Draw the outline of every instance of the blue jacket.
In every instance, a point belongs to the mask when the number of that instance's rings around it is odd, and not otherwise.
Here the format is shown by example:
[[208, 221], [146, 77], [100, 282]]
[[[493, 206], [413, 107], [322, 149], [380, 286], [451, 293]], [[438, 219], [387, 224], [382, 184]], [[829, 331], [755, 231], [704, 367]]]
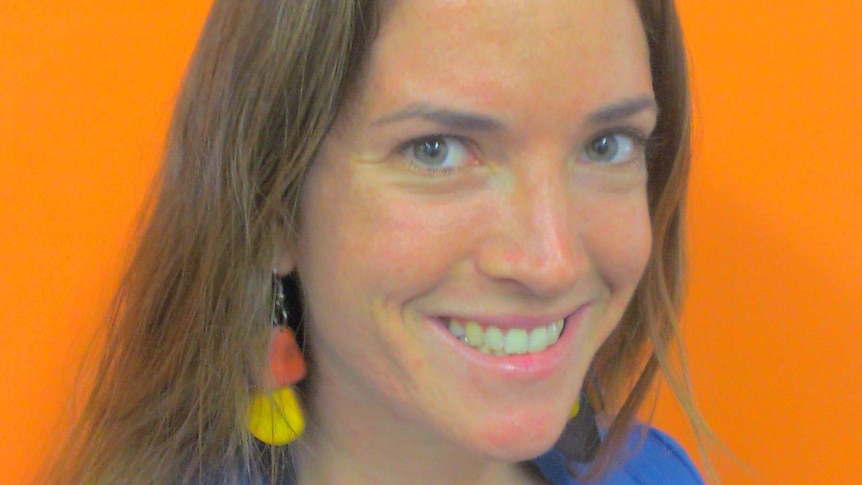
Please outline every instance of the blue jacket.
[[[650, 427], [641, 443], [641, 433], [635, 431], [629, 438], [628, 447], [633, 453], [622, 466], [615, 468], [600, 481], [594, 485], [703, 485], [703, 479], [685, 452], [674, 440], [664, 433]], [[556, 449], [552, 449], [531, 462], [551, 485], [581, 485], [568, 475], [564, 455]]]
[[[670, 437], [664, 433], [653, 428], [647, 428], [644, 435], [640, 432], [641, 428], [637, 428], [628, 438], [627, 447], [630, 453], [625, 462], [613, 469], [601, 480], [591, 485], [704, 485], [703, 479], [683, 449]], [[552, 485], [584, 485], [569, 475], [563, 453], [553, 447], [551, 450], [530, 461], [543, 478]], [[288, 484], [293, 482], [287, 479]]]

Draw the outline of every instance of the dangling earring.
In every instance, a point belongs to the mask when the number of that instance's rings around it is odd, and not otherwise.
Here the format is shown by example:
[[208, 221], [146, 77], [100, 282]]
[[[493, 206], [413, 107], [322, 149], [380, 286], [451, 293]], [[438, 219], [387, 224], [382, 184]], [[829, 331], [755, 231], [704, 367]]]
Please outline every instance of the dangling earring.
[[572, 419], [576, 417], [580, 412], [580, 403], [582, 395], [579, 395], [579, 397], [575, 402], [570, 413], [569, 418], [570, 419]]
[[588, 463], [594, 459], [601, 443], [601, 437], [596, 420], [596, 413], [603, 411], [604, 403], [595, 373], [590, 372], [588, 379], [579, 395], [578, 399], [573, 406], [568, 423], [556, 446], [566, 457], [569, 462]]
[[600, 385], [596, 374], [592, 369], [589, 373], [589, 383], [584, 386], [583, 394], [592, 410], [594, 414], [602, 412], [605, 407], [605, 403], [602, 394]]
[[298, 396], [291, 386], [305, 378], [306, 370], [304, 359], [293, 332], [288, 325], [289, 312], [286, 303], [286, 295], [282, 284], [277, 275], [273, 275], [273, 307], [272, 322], [275, 329], [269, 343], [270, 366], [274, 391], [256, 393], [249, 406], [248, 428], [252, 435], [264, 443], [277, 446], [284, 445], [296, 440], [304, 431], [305, 422]]
[[294, 441], [303, 433], [305, 426], [304, 418], [297, 396], [291, 387], [285, 387], [269, 393], [258, 393], [252, 400], [249, 411], [248, 428], [251, 434], [264, 443], [275, 446], [280, 446], [288, 444]]
[[594, 414], [600, 412], [604, 409], [604, 402], [595, 373], [591, 371], [589, 374], [589, 383], [585, 385], [579, 396], [579, 399], [575, 402], [569, 415], [569, 419], [574, 419], [580, 412], [582, 405], [582, 401], [586, 401]]

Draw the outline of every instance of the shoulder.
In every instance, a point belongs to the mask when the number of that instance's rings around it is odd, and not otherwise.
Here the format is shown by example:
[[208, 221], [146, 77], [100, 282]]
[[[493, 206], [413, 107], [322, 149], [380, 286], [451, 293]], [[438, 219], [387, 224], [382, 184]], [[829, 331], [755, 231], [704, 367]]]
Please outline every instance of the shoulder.
[[703, 485], [703, 479], [688, 455], [676, 441], [668, 435], [654, 428], [648, 428], [641, 443], [641, 432], [635, 431], [630, 439], [634, 453], [617, 473], [622, 473], [630, 478], [630, 482], [623, 481], [618, 483], [656, 484]]
[[[675, 440], [663, 432], [651, 427], [637, 427], [629, 437], [629, 456], [621, 465], [611, 470], [597, 485], [646, 485], [661, 484], [684, 485], [703, 485], [703, 479], [688, 455]], [[553, 449], [532, 461], [544, 478], [554, 485], [580, 485], [567, 474], [564, 455], [557, 450]]]

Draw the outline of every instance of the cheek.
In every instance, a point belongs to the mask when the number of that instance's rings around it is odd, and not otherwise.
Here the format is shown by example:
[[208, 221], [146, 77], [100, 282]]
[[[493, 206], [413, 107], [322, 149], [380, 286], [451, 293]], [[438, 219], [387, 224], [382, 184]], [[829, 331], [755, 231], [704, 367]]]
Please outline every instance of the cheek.
[[[323, 337], [344, 347], [361, 348], [386, 354], [387, 348], [398, 349], [398, 341], [405, 338], [401, 312], [404, 304], [427, 293], [444, 282], [454, 266], [458, 265], [469, 246], [463, 236], [471, 218], [457, 201], [445, 202], [437, 198], [425, 197], [392, 187], [375, 175], [376, 168], [347, 163], [328, 163], [324, 161], [309, 173], [302, 201], [300, 244], [297, 261], [311, 316]], [[424, 362], [417, 360], [408, 364], [420, 372]], [[353, 334], [350, 341], [344, 341], [336, 333]]]
[[610, 203], [603, 204], [593, 212], [598, 215], [590, 220], [595, 222], [587, 227], [585, 233], [589, 250], [600, 273], [613, 290], [632, 291], [642, 276], [648, 261], [652, 244], [652, 234], [646, 196], [638, 194]]
[[319, 229], [310, 242], [320, 259], [328, 258], [336, 276], [366, 288], [375, 288], [381, 295], [390, 291], [402, 297], [408, 297], [429, 290], [442, 281], [455, 265], [469, 252], [469, 229], [476, 226], [469, 222], [476, 218], [463, 208], [392, 191], [359, 190], [352, 194], [344, 194], [319, 201], [326, 213], [312, 215], [317, 221], [325, 220], [328, 227]]

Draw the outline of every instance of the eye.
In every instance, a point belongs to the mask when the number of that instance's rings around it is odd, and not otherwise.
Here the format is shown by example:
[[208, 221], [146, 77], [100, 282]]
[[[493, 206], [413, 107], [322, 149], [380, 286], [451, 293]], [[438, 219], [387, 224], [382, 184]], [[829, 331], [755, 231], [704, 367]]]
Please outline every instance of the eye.
[[465, 164], [469, 156], [468, 151], [463, 142], [454, 137], [446, 136], [433, 136], [407, 142], [402, 148], [402, 153], [414, 164], [423, 169], [430, 171], [444, 171], [459, 168]]
[[584, 150], [584, 155], [587, 161], [612, 164], [623, 163], [632, 160], [637, 153], [637, 149], [644, 144], [644, 137], [638, 135], [618, 132], [605, 134], [595, 137], [588, 142]]

